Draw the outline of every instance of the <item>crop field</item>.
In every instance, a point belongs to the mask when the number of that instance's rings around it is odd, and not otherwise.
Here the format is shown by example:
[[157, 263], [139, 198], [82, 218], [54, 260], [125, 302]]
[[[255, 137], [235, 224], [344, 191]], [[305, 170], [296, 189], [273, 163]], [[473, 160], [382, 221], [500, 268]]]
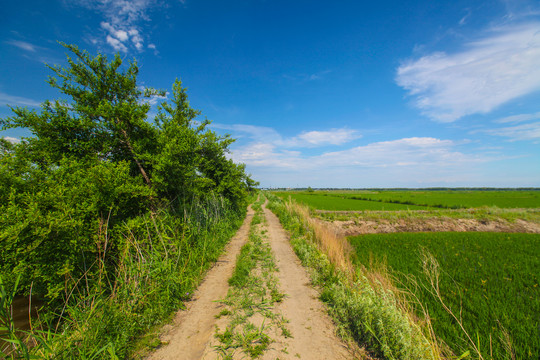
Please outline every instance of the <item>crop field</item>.
[[[373, 271], [388, 271], [398, 286], [412, 292], [430, 315], [435, 333], [457, 354], [461, 355], [467, 350], [474, 354], [474, 345], [479, 348], [484, 358], [502, 359], [509, 358], [505, 349], [510, 343], [517, 359], [540, 358], [540, 258], [540, 234], [470, 233], [441, 232], [437, 233], [408, 233], [363, 235], [349, 238], [356, 251], [355, 262]], [[426, 253], [431, 253], [440, 265], [439, 287], [443, 301], [462, 322], [471, 340], [468, 340], [456, 321], [443, 307], [429, 284], [429, 278], [423, 268]], [[418, 305], [416, 311], [423, 313]]]
[[379, 191], [332, 191], [298, 192], [292, 191], [275, 193], [285, 199], [290, 196], [294, 199], [312, 207], [322, 210], [346, 211], [377, 210], [400, 210], [447, 209], [456, 209], [486, 207], [513, 208], [540, 208], [540, 191], [492, 191], [472, 190], [468, 191], [454, 190], [412, 190], [404, 191], [383, 190]]
[[410, 191], [389, 191], [369, 192], [338, 194], [340, 193], [328, 193], [332, 196], [343, 196], [354, 199], [385, 202], [392, 203], [411, 204], [423, 206], [442, 208], [474, 208], [488, 206], [495, 206], [501, 208], [540, 208], [540, 191], [483, 191], [479, 190], [463, 191], [442, 191], [438, 190], [434, 191], [408, 190]]
[[290, 197], [295, 200], [318, 210], [341, 211], [361, 211], [365, 210], [380, 211], [385, 210], [389, 211], [404, 210], [424, 210], [429, 208], [424, 206], [408, 205], [392, 203], [364, 200], [360, 200], [349, 197], [351, 194], [338, 194], [334, 193], [330, 194], [324, 193], [314, 193], [314, 194], [302, 192], [277, 192], [276, 195], [281, 197], [286, 200]]

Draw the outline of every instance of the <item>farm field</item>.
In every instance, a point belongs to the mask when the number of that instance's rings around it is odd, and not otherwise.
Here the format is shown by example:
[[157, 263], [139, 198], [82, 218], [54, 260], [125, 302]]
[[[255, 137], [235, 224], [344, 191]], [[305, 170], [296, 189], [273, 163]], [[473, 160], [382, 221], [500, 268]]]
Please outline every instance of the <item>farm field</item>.
[[[437, 233], [405, 233], [364, 235], [348, 238], [356, 251], [355, 261], [357, 265], [364, 265], [368, 270], [379, 271], [385, 267], [397, 286], [412, 291], [430, 315], [435, 333], [459, 356], [467, 350], [474, 354], [473, 346], [465, 337], [458, 324], [444, 309], [432, 292], [427, 275], [423, 271], [422, 253], [426, 251], [432, 254], [440, 265], [440, 290], [443, 300], [458, 318], [462, 317], [464, 327], [485, 358], [502, 359], [509, 358], [505, 349], [506, 339], [505, 331], [509, 334], [516, 359], [535, 358], [540, 357], [540, 335], [538, 314], [540, 314], [540, 234], [467, 233], [441, 232]], [[418, 306], [417, 311], [423, 313]]]
[[300, 192], [298, 191], [279, 192], [275, 194], [285, 199], [290, 196], [294, 199], [314, 208], [321, 210], [346, 211], [377, 210], [403, 210], [448, 209], [457, 209], [487, 207], [512, 208], [540, 208], [540, 191], [527, 191], [507, 190], [503, 191], [461, 190], [418, 190], [396, 191], [392, 190], [370, 191], [339, 191]]
[[428, 207], [422, 206], [398, 204], [365, 200], [360, 200], [348, 197], [348, 194], [307, 193], [303, 192], [276, 192], [275, 194], [286, 200], [290, 197], [298, 202], [303, 203], [311, 207], [319, 210], [340, 211], [362, 211], [366, 210], [371, 211], [382, 211], [411, 210], [423, 210], [428, 209]]
[[341, 194], [339, 193], [327, 193], [331, 196], [343, 196], [352, 199], [387, 202], [393, 202], [440, 208], [467, 208], [488, 207], [495, 206], [501, 208], [540, 208], [540, 191], [493, 191], [471, 190], [464, 191], [458, 190], [433, 190], [431, 191], [423, 190], [395, 191], [387, 190], [389, 191], [350, 193]]

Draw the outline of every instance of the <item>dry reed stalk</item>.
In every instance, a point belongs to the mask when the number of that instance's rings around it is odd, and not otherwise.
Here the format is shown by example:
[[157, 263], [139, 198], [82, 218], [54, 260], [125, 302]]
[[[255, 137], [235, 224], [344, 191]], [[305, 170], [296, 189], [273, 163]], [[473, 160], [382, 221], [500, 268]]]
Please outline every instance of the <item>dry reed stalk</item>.
[[354, 281], [355, 273], [354, 267], [351, 261], [351, 256], [353, 252], [352, 247], [345, 237], [337, 234], [333, 229], [311, 217], [309, 209], [307, 206], [299, 204], [295, 202], [289, 201], [286, 205], [289, 212], [298, 214], [308, 227], [313, 230], [314, 238], [315, 241], [321, 251], [328, 256], [329, 261], [346, 275], [350, 281]]

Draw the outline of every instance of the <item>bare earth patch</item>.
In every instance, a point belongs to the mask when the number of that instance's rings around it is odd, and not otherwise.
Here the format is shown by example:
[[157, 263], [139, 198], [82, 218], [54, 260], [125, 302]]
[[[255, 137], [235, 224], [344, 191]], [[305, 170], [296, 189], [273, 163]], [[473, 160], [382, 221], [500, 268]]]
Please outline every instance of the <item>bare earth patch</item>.
[[540, 224], [519, 219], [514, 222], [510, 222], [504, 219], [490, 220], [466, 219], [459, 219], [444, 217], [436, 218], [413, 218], [390, 220], [386, 219], [366, 220], [358, 219], [342, 221], [334, 220], [331, 224], [335, 231], [345, 236], [351, 236], [363, 234], [406, 232], [470, 232], [474, 231], [481, 232], [498, 232], [521, 233], [540, 233]]

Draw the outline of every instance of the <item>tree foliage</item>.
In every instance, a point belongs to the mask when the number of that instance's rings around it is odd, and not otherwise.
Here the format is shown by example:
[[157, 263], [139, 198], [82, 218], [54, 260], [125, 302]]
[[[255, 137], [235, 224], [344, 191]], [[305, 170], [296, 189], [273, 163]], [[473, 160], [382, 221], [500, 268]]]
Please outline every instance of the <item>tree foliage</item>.
[[[109, 252], [119, 252], [122, 246], [121, 236], [115, 236], [116, 226], [148, 213], [152, 214], [164, 207], [181, 213], [191, 202], [220, 197], [231, 209], [243, 209], [247, 195], [257, 184], [246, 174], [244, 166], [233, 163], [227, 155], [232, 138], [219, 136], [208, 129], [209, 120], [196, 121], [201, 112], [190, 108], [186, 91], [179, 80], [174, 81], [171, 101], [163, 101], [153, 122], [149, 119], [150, 97], [165, 97], [165, 91], [142, 87], [137, 83], [138, 67], [135, 61], [125, 65], [118, 54], [110, 61], [103, 55], [94, 56], [72, 45], [63, 44], [70, 52], [67, 67], [50, 67], [53, 74], [47, 82], [61, 93], [61, 99], [43, 102], [40, 112], [13, 106], [13, 115], [0, 120], [1, 129], [26, 128], [33, 134], [16, 145], [2, 139], [0, 145], [0, 245], [3, 250], [0, 269], [9, 282], [22, 273], [22, 289], [27, 289], [33, 284], [35, 290], [53, 300], [61, 297], [66, 279], [78, 279], [90, 275], [106, 238]], [[115, 264], [112, 260], [107, 266], [113, 272]]]

